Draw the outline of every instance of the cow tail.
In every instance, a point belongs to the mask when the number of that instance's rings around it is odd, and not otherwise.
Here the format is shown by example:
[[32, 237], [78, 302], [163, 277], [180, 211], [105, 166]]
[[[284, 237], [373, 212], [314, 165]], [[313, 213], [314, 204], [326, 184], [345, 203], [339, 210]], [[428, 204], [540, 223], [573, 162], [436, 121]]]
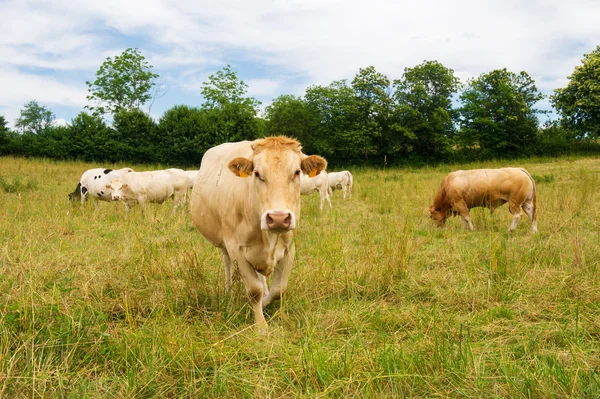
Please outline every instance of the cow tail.
[[531, 175], [526, 169], [522, 168], [520, 168], [529, 178], [531, 180], [533, 187], [533, 193], [532, 202], [533, 206], [532, 215], [532, 222], [535, 222], [537, 218], [537, 204], [536, 185], [534, 180]]

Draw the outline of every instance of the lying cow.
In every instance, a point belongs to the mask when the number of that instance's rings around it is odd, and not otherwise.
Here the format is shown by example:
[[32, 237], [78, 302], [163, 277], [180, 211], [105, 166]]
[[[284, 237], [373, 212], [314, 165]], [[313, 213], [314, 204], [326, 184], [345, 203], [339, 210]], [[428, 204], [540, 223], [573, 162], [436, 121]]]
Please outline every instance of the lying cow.
[[189, 179], [185, 171], [173, 168], [173, 169], [128, 173], [106, 185], [106, 189], [113, 189], [112, 200], [116, 201], [120, 200], [124, 202], [127, 212], [137, 203], [139, 203], [145, 215], [146, 203], [150, 202], [157, 203], [162, 203], [172, 197], [174, 201], [173, 214], [178, 207], [185, 205], [186, 197], [189, 184]]
[[461, 170], [453, 172], [445, 177], [430, 209], [430, 216], [438, 227], [442, 226], [450, 215], [462, 215], [463, 226], [473, 230], [473, 226], [470, 216], [469, 209], [475, 207], [488, 207], [492, 213], [498, 207], [507, 202], [509, 203], [509, 210], [513, 216], [512, 223], [510, 227], [511, 232], [516, 228], [522, 216], [521, 210], [522, 208], [532, 221], [532, 230], [537, 233], [536, 208], [536, 192], [535, 183], [529, 172], [522, 168], [501, 168], [499, 169], [489, 169]]
[[347, 191], [350, 197], [352, 196], [353, 176], [349, 171], [342, 171], [340, 172], [334, 172], [328, 173], [328, 182], [330, 189], [331, 193], [337, 189], [341, 189], [343, 193], [343, 199], [347, 199], [346, 198]]
[[124, 168], [117, 170], [113, 170], [105, 168], [96, 168], [87, 170], [83, 173], [75, 190], [68, 195], [70, 201], [74, 203], [79, 200], [82, 206], [89, 196], [93, 197], [96, 208], [99, 200], [110, 202], [112, 199], [112, 190], [106, 188], [106, 185], [111, 183], [114, 179], [118, 178], [127, 173], [133, 172], [133, 169], [129, 168]]
[[[295, 250], [293, 239], [300, 218], [300, 178], [302, 172], [313, 176], [326, 168], [327, 162], [319, 156], [302, 154], [299, 142], [285, 137], [270, 137], [263, 139], [223, 144], [208, 150], [203, 157], [198, 178], [192, 192], [191, 209], [193, 224], [210, 242], [221, 250], [225, 273], [227, 291], [231, 286], [231, 265], [237, 268], [254, 308], [254, 317], [256, 325], [266, 325], [262, 309], [285, 293], [294, 258]], [[266, 279], [272, 273], [274, 274], [270, 291], [267, 286]]]
[[331, 209], [332, 207], [329, 195], [328, 176], [327, 171], [323, 171], [314, 177], [309, 177], [308, 175], [301, 173], [301, 195], [309, 195], [315, 192], [318, 192], [320, 197], [320, 209], [322, 210], [326, 199]]

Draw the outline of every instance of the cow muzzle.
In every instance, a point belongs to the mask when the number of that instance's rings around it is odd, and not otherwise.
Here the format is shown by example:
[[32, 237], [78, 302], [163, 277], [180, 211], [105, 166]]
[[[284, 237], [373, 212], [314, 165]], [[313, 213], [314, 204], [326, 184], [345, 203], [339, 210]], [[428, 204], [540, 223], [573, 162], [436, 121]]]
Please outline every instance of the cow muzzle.
[[296, 218], [294, 213], [288, 210], [270, 210], [265, 212], [264, 212], [261, 218], [261, 229], [265, 231], [283, 232], [295, 229], [296, 225]]
[[119, 201], [121, 199], [119, 195], [113, 195], [112, 198], [113, 201]]

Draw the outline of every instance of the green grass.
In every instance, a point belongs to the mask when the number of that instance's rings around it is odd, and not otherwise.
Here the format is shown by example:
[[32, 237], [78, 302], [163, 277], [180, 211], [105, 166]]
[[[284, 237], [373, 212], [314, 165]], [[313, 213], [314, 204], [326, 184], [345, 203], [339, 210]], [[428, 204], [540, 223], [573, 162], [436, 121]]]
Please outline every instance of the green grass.
[[[295, 260], [286, 298], [266, 309], [269, 331], [262, 335], [251, 327], [253, 316], [239, 281], [230, 295], [224, 295], [224, 277], [219, 254], [193, 227], [187, 210], [171, 217], [171, 203], [149, 206], [145, 218], [137, 206], [128, 216], [122, 203], [103, 203], [72, 207], [67, 198], [83, 171], [96, 165], [0, 157], [0, 298], [0, 397], [121, 398], [220, 398], [409, 397], [600, 398], [600, 158], [541, 159], [518, 162], [492, 162], [411, 169], [356, 169], [354, 196], [343, 201], [338, 191], [332, 199], [333, 209], [318, 210], [319, 195], [304, 197]], [[506, 233], [512, 219], [505, 205], [491, 217], [488, 210], [472, 210], [475, 232], [463, 231], [459, 217], [452, 218], [443, 229], [434, 228], [427, 209], [443, 177], [451, 170], [522, 165], [541, 180], [538, 187], [539, 234], [533, 235], [526, 215], [514, 234]]]

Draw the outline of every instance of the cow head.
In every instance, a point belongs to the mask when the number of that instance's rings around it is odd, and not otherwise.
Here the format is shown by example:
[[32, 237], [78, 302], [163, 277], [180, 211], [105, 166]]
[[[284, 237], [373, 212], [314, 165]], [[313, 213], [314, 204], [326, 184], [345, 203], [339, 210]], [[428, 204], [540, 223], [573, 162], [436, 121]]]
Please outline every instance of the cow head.
[[433, 205], [431, 205], [429, 209], [430, 215], [430, 217], [434, 222], [437, 227], [441, 227], [445, 225], [445, 222], [448, 216], [448, 212], [438, 209]]
[[125, 193], [124, 193], [128, 186], [127, 184], [123, 184], [120, 179], [115, 179], [110, 183], [105, 185], [106, 190], [112, 190], [112, 200], [115, 201], [121, 200], [126, 198], [126, 197]]
[[250, 193], [253, 197], [252, 200], [261, 216], [261, 230], [279, 233], [296, 229], [296, 221], [300, 211], [300, 176], [302, 172], [310, 176], [315, 176], [327, 167], [327, 160], [317, 155], [308, 156], [302, 153], [300, 144], [296, 140], [279, 136], [255, 141], [252, 145], [253, 153], [249, 158], [238, 157], [229, 162], [228, 167], [238, 177], [248, 179], [251, 186]]

